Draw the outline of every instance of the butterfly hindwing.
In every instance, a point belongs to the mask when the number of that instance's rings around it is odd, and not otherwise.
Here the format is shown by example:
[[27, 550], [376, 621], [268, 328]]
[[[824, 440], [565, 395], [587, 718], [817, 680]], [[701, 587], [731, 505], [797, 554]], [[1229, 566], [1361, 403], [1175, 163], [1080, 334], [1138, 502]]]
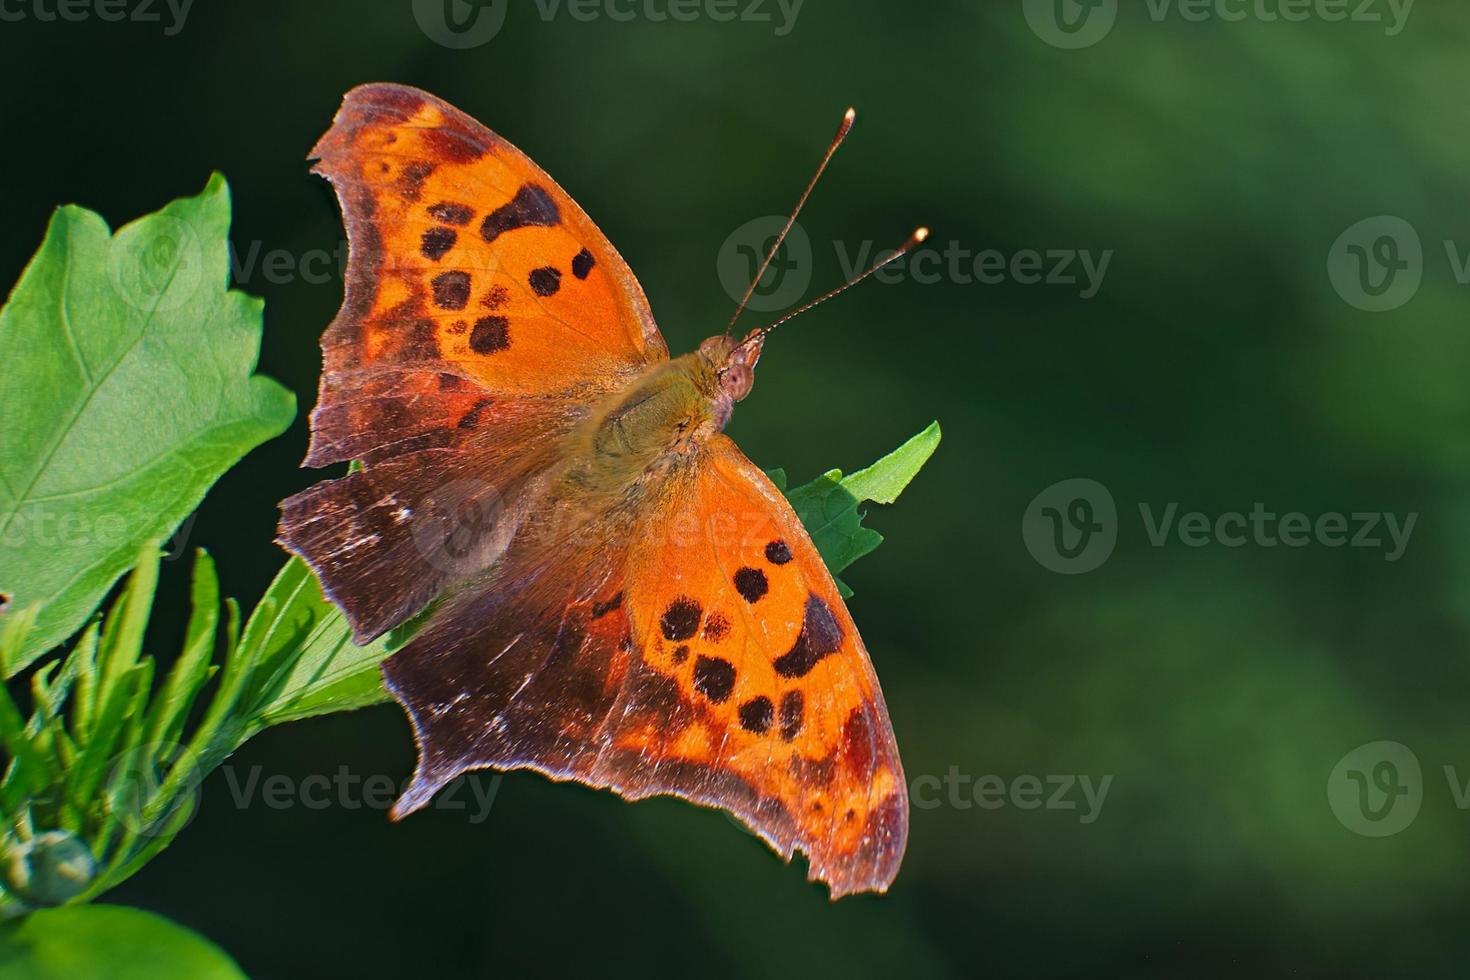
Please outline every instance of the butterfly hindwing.
[[[631, 799], [666, 793], [731, 812], [786, 857], [801, 849], [810, 859], [811, 877], [827, 882], [835, 895], [886, 888], [898, 870], [907, 834], [905, 781], [883, 699], [862, 642], [819, 555], [784, 498], [725, 436], [715, 436], [691, 464], [669, 478], [658, 503], [646, 513], [616, 509], [569, 533], [578, 553], [557, 555], [557, 542], [512, 546], [490, 590], [432, 621], [423, 634], [384, 663], [389, 687], [413, 717], [421, 753], [419, 770], [397, 813], [423, 806], [440, 786], [469, 768], [526, 768], [616, 791]], [[609, 546], [618, 540], [638, 542], [629, 551]]]

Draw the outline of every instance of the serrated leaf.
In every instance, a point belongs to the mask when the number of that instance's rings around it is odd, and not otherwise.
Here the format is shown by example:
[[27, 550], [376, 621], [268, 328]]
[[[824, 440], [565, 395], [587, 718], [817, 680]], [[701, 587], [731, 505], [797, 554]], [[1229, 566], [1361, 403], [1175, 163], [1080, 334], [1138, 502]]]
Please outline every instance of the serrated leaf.
[[40, 910], [0, 927], [0, 974], [17, 980], [244, 980], [245, 975], [228, 955], [200, 935], [155, 914], [120, 906], [91, 904]]
[[898, 448], [870, 466], [842, 479], [843, 487], [860, 501], [891, 505], [900, 495], [931, 457], [941, 441], [941, 430], [937, 421]]
[[0, 387], [7, 422], [0, 430], [0, 592], [12, 595], [11, 609], [41, 602], [40, 616], [24, 645], [2, 665], [8, 678], [77, 630], [149, 539], [164, 539], [197, 505], [210, 485], [248, 450], [285, 430], [294, 415], [294, 396], [270, 379], [253, 374], [261, 336], [261, 302], [227, 289], [230, 198], [224, 179], [215, 174], [199, 197], [182, 199], [111, 234], [100, 215], [72, 205], [57, 210], [41, 245], [0, 313], [0, 341], [8, 352]]
[[[845, 478], [840, 470], [831, 470], [809, 483], [784, 492], [834, 577], [858, 560], [875, 550], [884, 540], [878, 532], [863, 526], [859, 505], [868, 502], [892, 504], [932, 455], [940, 440], [940, 429], [936, 421], [896, 450], [864, 469]], [[836, 585], [844, 598], [852, 596], [852, 590], [838, 577]]]

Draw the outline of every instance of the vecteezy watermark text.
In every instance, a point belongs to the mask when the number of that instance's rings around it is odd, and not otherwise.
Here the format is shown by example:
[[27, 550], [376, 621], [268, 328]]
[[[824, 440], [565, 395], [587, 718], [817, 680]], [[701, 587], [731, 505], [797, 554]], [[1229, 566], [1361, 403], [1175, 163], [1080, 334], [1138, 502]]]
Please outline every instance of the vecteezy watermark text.
[[[636, 21], [690, 23], [701, 20], [717, 23], [735, 22], [774, 25], [774, 36], [784, 37], [792, 32], [805, 0], [534, 0], [533, 4], [518, 4], [518, 9], [532, 8], [543, 22], [550, 22], [561, 17], [584, 23], [602, 20], [620, 23]], [[509, 8], [508, 0], [470, 3], [465, 0], [412, 0], [413, 15], [421, 31], [431, 40], [445, 47], [462, 50], [481, 46], [492, 40], [504, 26]]]
[[[1395, 37], [1404, 31], [1416, 0], [1145, 0], [1144, 9], [1148, 19], [1157, 24], [1174, 19], [1195, 24], [1214, 22], [1233, 24], [1245, 22], [1301, 24], [1310, 21], [1380, 25], [1386, 36]], [[1023, 15], [1035, 35], [1052, 46], [1065, 49], [1082, 49], [1098, 44], [1110, 34], [1117, 22], [1119, 0], [1023, 0]]]
[[[920, 248], [888, 264], [873, 275], [877, 281], [892, 284], [909, 280], [924, 285], [938, 283], [998, 285], [1004, 283], [1074, 287], [1081, 299], [1091, 299], [1099, 292], [1115, 252], [1109, 249], [1094, 253], [1087, 249], [1056, 248], [1043, 250], [1024, 248], [1010, 253], [997, 249], [973, 250], [952, 239], [944, 248]], [[845, 280], [853, 278], [890, 253], [874, 251], [874, 242], [866, 241], [853, 251], [840, 241], [833, 244]]]
[[1247, 512], [1226, 512], [1213, 516], [1197, 511], [1180, 513], [1178, 503], [1171, 502], [1157, 512], [1152, 504], [1143, 501], [1138, 507], [1150, 543], [1155, 547], [1164, 547], [1172, 537], [1187, 547], [1200, 548], [1216, 544], [1228, 548], [1236, 548], [1251, 544], [1265, 548], [1280, 547], [1299, 548], [1314, 544], [1334, 548], [1348, 547], [1384, 550], [1384, 561], [1394, 562], [1402, 557], [1419, 515], [1413, 511], [1401, 517], [1393, 512], [1326, 512], [1313, 517], [1305, 513], [1293, 511], [1278, 514], [1259, 501]]
[[108, 22], [165, 23], [163, 33], [171, 38], [181, 32], [194, 0], [0, 0], [0, 21], [13, 23], [27, 20], [77, 23], [92, 19]]
[[[298, 807], [316, 811], [335, 807], [347, 810], [388, 810], [407, 786], [407, 781], [397, 781], [385, 774], [361, 775], [342, 764], [333, 775], [319, 773], [297, 778], [278, 773], [267, 775], [261, 765], [253, 765], [241, 772], [237, 767], [225, 765], [224, 778], [235, 808], [245, 809], [259, 803], [269, 809], [282, 810]], [[501, 773], [469, 773], [452, 780], [436, 795], [430, 805], [433, 809], [466, 813], [471, 824], [478, 825], [488, 817], [502, 782]]]
[[[1380, 550], [1385, 561], [1395, 562], [1403, 557], [1419, 517], [1418, 512], [1366, 511], [1306, 513], [1301, 511], [1279, 511], [1258, 500], [1247, 510], [1212, 513], [1183, 509], [1178, 502], [1159, 503], [1139, 502], [1138, 511], [1146, 539], [1152, 547], [1161, 548], [1175, 542], [1187, 548], [1223, 547], [1302, 548], [1310, 546]], [[1088, 478], [1073, 478], [1050, 485], [1033, 499], [1022, 519], [1023, 538], [1029, 552], [1042, 567], [1063, 574], [1080, 574], [1099, 568], [1111, 555], [1117, 542], [1120, 522], [1116, 502], [1106, 486]]]
[[1021, 810], [1079, 811], [1079, 823], [1090, 824], [1096, 821], [1105, 802], [1114, 777], [1109, 773], [1096, 780], [1085, 774], [1018, 775], [1008, 779], [995, 774], [985, 774], [977, 777], [961, 772], [958, 766], [951, 765], [943, 777], [931, 774], [916, 776], [910, 780], [910, 796], [912, 804], [917, 809], [930, 810], [948, 806], [962, 811], [976, 807], [986, 810], [998, 810], [1008, 806]]
[[[1037, 286], [1073, 291], [1085, 301], [1099, 294], [1114, 257], [1114, 251], [1066, 248], [975, 249], [953, 239], [942, 247], [933, 241], [885, 265], [873, 275], [879, 283], [893, 284], [911, 281], [924, 286], [936, 283]], [[805, 296], [811, 282], [814, 254], [812, 240], [800, 222], [792, 224], [784, 241], [756, 282], [746, 306], [760, 313], [787, 310]], [[781, 215], [767, 215], [747, 221], [727, 236], [718, 253], [715, 267], [721, 284], [732, 299], [739, 302], [775, 245], [788, 219]], [[854, 245], [835, 239], [830, 244], [844, 280], [851, 280], [895, 253], [869, 239]]]

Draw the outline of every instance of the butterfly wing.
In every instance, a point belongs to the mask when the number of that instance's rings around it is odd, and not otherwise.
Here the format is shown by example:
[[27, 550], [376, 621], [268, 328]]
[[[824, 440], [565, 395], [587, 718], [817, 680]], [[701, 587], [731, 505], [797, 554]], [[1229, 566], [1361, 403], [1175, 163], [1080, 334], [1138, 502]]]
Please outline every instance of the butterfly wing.
[[386, 682], [413, 719], [421, 755], [414, 782], [394, 810], [400, 816], [426, 804], [438, 788], [468, 768], [524, 768], [613, 790], [631, 799], [666, 793], [731, 812], [787, 859], [795, 849], [808, 854], [811, 879], [828, 882], [833, 896], [887, 888], [898, 871], [908, 832], [906, 785], [885, 704], [866, 651], [823, 561], [781, 493], [721, 434], [668, 479], [653, 507], [616, 509], [567, 532], [579, 545], [574, 556], [534, 545], [507, 554], [500, 582], [460, 608], [436, 617], [419, 637], [384, 663]]
[[[316, 486], [284, 502], [279, 539], [313, 566], [329, 596], [344, 608], [359, 640], [367, 640], [417, 611], [460, 572], [497, 551], [493, 542], [459, 542], [459, 555], [446, 555], [445, 527], [465, 534], [464, 512], [512, 511], [546, 460], [539, 456], [598, 390], [609, 390], [668, 353], [641, 290], [624, 260], [574, 201], [524, 154], [468, 116], [425, 92], [402, 85], [376, 84], [353, 89], [312, 155], [339, 195], [350, 240], [345, 302], [323, 337], [324, 366], [306, 465], [361, 459], [364, 471]], [[494, 473], [494, 487], [476, 479]], [[418, 519], [428, 511], [445, 520]]]

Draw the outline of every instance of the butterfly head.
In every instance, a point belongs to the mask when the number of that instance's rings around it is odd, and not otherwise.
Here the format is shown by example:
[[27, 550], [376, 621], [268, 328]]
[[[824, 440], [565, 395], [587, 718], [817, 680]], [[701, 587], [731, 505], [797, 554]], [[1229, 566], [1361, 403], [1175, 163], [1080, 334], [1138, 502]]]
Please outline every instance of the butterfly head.
[[764, 343], [764, 334], [760, 331], [753, 331], [745, 340], [737, 343], [730, 335], [718, 335], [710, 338], [701, 344], [699, 352], [713, 372], [718, 385], [718, 399], [730, 408], [748, 395], [753, 387], [755, 368], [760, 358]]

